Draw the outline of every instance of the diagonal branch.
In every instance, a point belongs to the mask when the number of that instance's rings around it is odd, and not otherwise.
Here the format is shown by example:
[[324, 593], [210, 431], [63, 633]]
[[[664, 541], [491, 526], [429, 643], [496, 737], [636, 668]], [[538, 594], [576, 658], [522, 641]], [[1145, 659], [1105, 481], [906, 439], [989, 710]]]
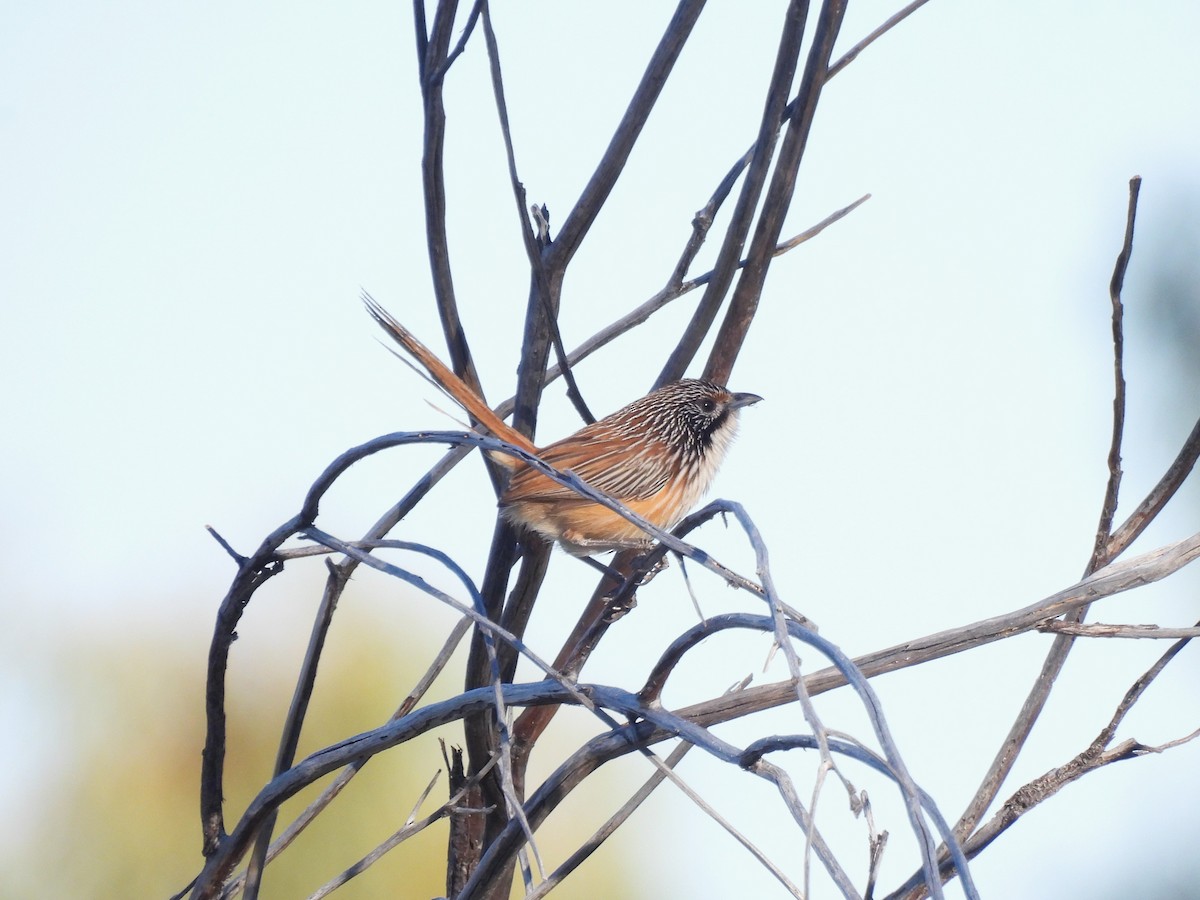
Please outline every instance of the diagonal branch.
[[[964, 845], [967, 854], [973, 858], [1016, 822], [1021, 816], [1085, 775], [1107, 765], [1150, 753], [1158, 753], [1200, 736], [1200, 730], [1158, 747], [1151, 747], [1131, 739], [1109, 748], [1121, 722], [1158, 676], [1191, 640], [1189, 636], [1173, 645], [1127, 690], [1110, 719], [1090, 745], [1064, 765], [1052, 769], [1018, 789], [1001, 807], [993, 817], [976, 831]], [[891, 896], [914, 900], [922, 894], [918, 878], [913, 876]], [[944, 861], [943, 874], [950, 874]]]
[[685, 44], [705, 5], [705, 0], [680, 0], [675, 12], [647, 67], [626, 111], [597, 167], [574, 207], [568, 214], [558, 236], [549, 249], [548, 265], [561, 272], [573, 257], [610, 194]]
[[[1073, 609], [1162, 580], [1200, 558], [1200, 532], [1190, 537], [1127, 560], [1117, 561], [1081, 581], [1026, 607], [984, 620], [912, 639], [854, 658], [853, 662], [868, 678], [922, 664], [1036, 629], [1041, 622], [1056, 618]], [[698, 703], [678, 711], [680, 715], [703, 724], [724, 722], [793, 702], [795, 689], [790, 680], [746, 689], [737, 693]], [[846, 680], [836, 668], [826, 668], [806, 676], [806, 687], [813, 696], [844, 686]]]
[[884, 34], [889, 31], [930, 0], [915, 0], [889, 18], [866, 37], [858, 42], [839, 58], [829, 69], [825, 80], [830, 79], [855, 60], [863, 50]]
[[655, 382], [656, 387], [680, 378], [687, 369], [712, 325], [734, 277], [738, 260], [753, 221], [755, 211], [765, 185], [788, 95], [798, 66], [809, 4], [800, 0], [791, 0], [786, 11], [773, 72], [767, 90], [766, 100], [745, 178], [713, 270], [713, 276], [680, 340]]
[[797, 97], [752, 239], [745, 266], [741, 271], [738, 282], [704, 370], [704, 377], [722, 383], [727, 382], [755, 314], [769, 268], [795, 189], [796, 180], [827, 74], [829, 62], [846, 10], [846, 0], [824, 0]]

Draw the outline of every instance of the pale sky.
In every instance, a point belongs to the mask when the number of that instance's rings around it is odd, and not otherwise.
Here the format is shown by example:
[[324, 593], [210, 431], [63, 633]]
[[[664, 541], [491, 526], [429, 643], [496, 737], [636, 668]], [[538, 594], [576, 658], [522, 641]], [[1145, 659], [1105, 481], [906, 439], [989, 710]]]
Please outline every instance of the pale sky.
[[[51, 648], [83, 639], [167, 641], [206, 648], [215, 611], [234, 570], [203, 528], [210, 523], [244, 552], [296, 511], [311, 480], [342, 450], [383, 432], [447, 427], [432, 392], [381, 348], [356, 296], [363, 287], [433, 346], [441, 347], [427, 273], [419, 181], [420, 119], [408, 4], [118, 4], [12, 3], [0, 11], [0, 314], [8, 427], [2, 431], [6, 632], [0, 640], [1, 794], [14, 797], [0, 828], [16, 828], [64, 746], [73, 712]], [[1128, 177], [1145, 179], [1126, 297], [1129, 403], [1123, 514], [1157, 481], [1200, 412], [1192, 389], [1182, 390], [1154, 319], [1154, 262], [1195, 242], [1200, 211], [1199, 6], [1189, 2], [932, 2], [837, 76], [822, 97], [785, 237], [869, 192], [874, 198], [814, 241], [777, 260], [732, 386], [767, 398], [748, 412], [715, 494], [742, 501], [771, 545], [779, 590], [850, 654], [864, 652], [1024, 606], [1076, 581], [1088, 558], [1106, 476], [1112, 390], [1107, 285], [1123, 231]], [[696, 211], [752, 137], [775, 48], [780, 4], [710, 3], [615, 194], [565, 281], [561, 327], [569, 348], [655, 293], [674, 266]], [[673, 6], [498, 3], [495, 13], [521, 176], [531, 202], [547, 203], [556, 229], [586, 181]], [[1195, 876], [1199, 744], [1121, 765], [1071, 786], [1004, 836], [973, 867], [983, 897], [1125, 896], [1138, 867]], [[509, 396], [527, 280], [480, 41], [456, 65], [447, 84], [451, 248], [464, 324], [492, 401]], [[951, 820], [962, 810], [1034, 676], [1050, 639], [1029, 636], [880, 680], [877, 685], [910, 768]], [[1087, 746], [1127, 687], [1166, 646], [1116, 641], [1081, 646], [1004, 795]], [[576, 373], [593, 411], [608, 412], [646, 391], [699, 294], [690, 295]], [[699, 827], [649, 878], [662, 896], [771, 896], [773, 882], [713, 828]], [[675, 572], [664, 574], [584, 677], [624, 684], [695, 618]], [[446, 549], [478, 578], [492, 525], [482, 468], [474, 461], [448, 485], [445, 508], [471, 510], [465, 519], [430, 510], [409, 533]], [[355, 478], [324, 526], [354, 538], [422, 472], [432, 453], [409, 452]], [[1196, 664], [1185, 652], [1122, 735], [1160, 744], [1196, 727]], [[1170, 584], [1105, 602], [1096, 620], [1191, 625], [1197, 576], [1187, 571]], [[1194, 486], [1134, 548], [1140, 552], [1198, 530]], [[693, 776], [735, 812], [745, 801], [745, 779], [697, 760]], [[544, 603], [529, 633], [548, 657], [578, 609]], [[731, 668], [689, 670], [696, 698], [762, 665], [759, 642]], [[855, 0], [841, 35], [844, 50], [901, 5]], [[540, 438], [566, 435], [577, 424], [559, 386], [548, 390]], [[696, 541], [749, 573], [753, 561], [735, 535], [713, 527]], [[754, 608], [746, 597], [701, 582], [706, 612]], [[894, 819], [888, 886], [909, 871], [903, 819]], [[784, 824], [760, 839], [778, 860], [790, 860], [796, 833]], [[862, 728], [851, 705], [833, 697], [824, 708], [831, 727]], [[670, 864], [695, 868], [688, 893], [672, 894]], [[658, 816], [695, 815], [677, 798], [658, 806]], [[569, 587], [580, 574], [560, 556], [555, 573]], [[691, 274], [706, 270], [714, 240]]]

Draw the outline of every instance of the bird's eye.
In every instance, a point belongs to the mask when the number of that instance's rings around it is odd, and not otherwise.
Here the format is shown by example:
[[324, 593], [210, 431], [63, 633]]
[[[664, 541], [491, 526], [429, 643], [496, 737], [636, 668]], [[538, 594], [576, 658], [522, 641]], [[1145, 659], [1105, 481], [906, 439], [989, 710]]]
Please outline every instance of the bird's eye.
[[705, 398], [700, 401], [699, 406], [704, 413], [710, 413], [714, 412], [717, 406], [716, 402], [710, 398]]

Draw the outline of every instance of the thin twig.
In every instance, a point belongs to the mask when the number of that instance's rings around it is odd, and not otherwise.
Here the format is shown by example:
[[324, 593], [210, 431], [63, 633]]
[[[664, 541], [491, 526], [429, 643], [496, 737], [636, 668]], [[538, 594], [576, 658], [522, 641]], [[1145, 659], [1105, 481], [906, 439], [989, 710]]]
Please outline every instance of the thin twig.
[[[443, 100], [444, 76], [448, 66], [449, 48], [457, 5], [456, 0], [443, 0], [438, 4], [425, 50], [421, 81], [424, 122], [422, 176], [426, 240], [434, 297], [454, 370], [480, 397], [484, 395], [472, 358], [459, 314], [450, 262], [444, 164], [446, 116]], [[469, 24], [473, 25], [475, 14], [474, 9]]]
[[901, 22], [930, 0], [916, 0], [892, 16], [863, 39], [857, 43], [838, 59], [836, 63], [831, 65], [826, 76], [826, 81], [831, 79], [856, 59], [863, 50], [876, 40]]
[[236, 563], [239, 567], [246, 562], [246, 558], [240, 554], [210, 525], [204, 526], [208, 532]]
[[[1106, 765], [1152, 753], [1157, 753], [1188, 742], [1200, 734], [1200, 730], [1156, 747], [1145, 745], [1135, 740], [1127, 740], [1109, 749], [1120, 723], [1171, 661], [1186, 647], [1191, 638], [1186, 638], [1173, 645], [1147, 670], [1127, 690], [1109, 720], [1089, 746], [1064, 765], [1050, 770], [1021, 787], [1007, 800], [990, 820], [973, 833], [964, 846], [969, 856], [974, 857], [1031, 809], [1053, 796], [1065, 786]], [[921, 889], [912, 877], [891, 896], [913, 899], [921, 895]]]
[[352, 557], [373, 568], [398, 578], [428, 594], [468, 618], [485, 633], [514, 646], [546, 675], [569, 692], [577, 702], [590, 709], [591, 701], [577, 690], [574, 684], [560, 675], [554, 668], [515, 636], [488, 619], [478, 610], [481, 605], [480, 593], [466, 574], [444, 554], [432, 548], [406, 541], [393, 541], [381, 542], [381, 546], [393, 547], [429, 555], [446, 565], [467, 588], [476, 603], [472, 606], [466, 605], [431, 585], [418, 575], [363, 552], [314, 527], [305, 530], [306, 536]]
[[1101, 512], [1092, 556], [1085, 573], [1092, 572], [1113, 558], [1108, 554], [1113, 522], [1117, 507], [1122, 476], [1121, 455], [1126, 409], [1126, 386], [1123, 363], [1123, 308], [1121, 293], [1127, 268], [1131, 257], [1138, 196], [1141, 180], [1137, 176], [1129, 181], [1129, 195], [1126, 226], [1123, 244], [1116, 261], [1110, 283], [1111, 323], [1113, 346], [1114, 388], [1112, 433], [1108, 458], [1109, 477]]
[[[567, 355], [570, 364], [575, 365], [612, 341], [646, 321], [653, 315], [671, 302], [700, 287], [707, 285], [712, 279], [716, 270], [712, 269], [694, 278], [675, 284], [670, 284], [642, 303], [629, 313], [599, 331]], [[776, 256], [783, 254], [818, 235], [829, 226], [847, 215], [872, 196], [867, 194], [847, 206], [835, 211], [813, 226], [777, 246], [774, 252]], [[505, 417], [511, 412], [512, 398], [497, 406], [498, 413]], [[557, 366], [552, 366], [548, 369], [546, 378], [548, 382], [559, 376], [560, 372]], [[746, 265], [747, 259], [740, 259], [735, 266], [739, 269]]]
[[[270, 847], [265, 860], [269, 863], [291, 844], [340, 793], [370, 760], [364, 758], [349, 765], [335, 776], [331, 782], [280, 834]], [[391, 720], [407, 715], [424, 696], [436, 678], [442, 671], [471, 625], [471, 619], [464, 617], [457, 622], [428, 668], [392, 715]], [[224, 898], [234, 896], [241, 888], [245, 872], [227, 881], [221, 895]], [[329, 553], [327, 548], [315, 548]]]
[[[591, 740], [556, 769], [525, 805], [531, 824], [537, 828], [566, 796], [592, 772], [606, 762], [645, 746], [651, 741], [677, 736], [701, 748], [718, 759], [753, 770], [764, 754], [797, 746], [816, 747], [811, 735], [788, 736], [784, 739], [760, 741], [743, 751], [675, 713], [645, 704], [613, 688], [590, 684], [587, 689], [599, 705], [615, 711], [622, 707], [635, 706], [637, 711], [633, 724], [623, 726]], [[510, 859], [521, 839], [521, 828], [511, 822], [493, 841], [470, 880], [460, 893], [459, 900], [472, 900], [481, 896], [503, 870], [505, 860]], [[897, 780], [897, 774], [887, 762], [855, 745], [831, 742], [831, 750], [851, 756], [891, 779]], [[920, 801], [934, 819], [940, 833], [950, 838], [951, 831], [926, 793], [919, 791]], [[527, 703], [526, 685], [510, 685], [505, 687], [509, 706]], [[763, 617], [745, 617], [757, 629], [771, 629], [770, 621]], [[395, 742], [394, 728], [371, 740]], [[555, 687], [543, 682], [545, 688]]]
[[[1073, 644], [1073, 636], [1061, 633], [1055, 639], [1022, 707], [975, 794], [961, 816], [955, 830], [961, 840], [970, 834], [993, 801], [1008, 776], [1045, 705]], [[1109, 473], [1095, 547], [1084, 573], [1089, 576], [1114, 558], [1108, 533], [1117, 502], [1120, 480], [1120, 451], [1124, 422], [1125, 390], [1123, 374], [1122, 306], [1120, 300], [1120, 289], [1130, 257], [1140, 179], [1130, 181], [1125, 234], [1110, 286], [1112, 318], [1115, 388], [1113, 407], [1113, 431], [1108, 459]], [[1087, 603], [1072, 609], [1067, 617], [1068, 622], [1080, 622], [1086, 615]]]
[[487, 774], [491, 767], [489, 766], [473, 778], [433, 812], [419, 821], [415, 821], [416, 813], [436, 783], [440, 773], [433, 778], [415, 805], [413, 811], [403, 826], [369, 853], [309, 896], [308, 900], [321, 900], [380, 860], [389, 851], [442, 819], [461, 812], [460, 803], [482, 776]]
[[489, 4], [481, 0], [483, 11], [483, 27], [495, 102], [497, 110], [520, 231], [530, 265], [533, 283], [532, 290], [542, 307], [559, 368], [566, 383], [568, 396], [585, 423], [595, 422], [595, 418], [588, 408], [575, 380], [566, 355], [551, 298], [551, 289], [543, 258], [543, 244], [530, 226], [526, 211], [526, 192], [518, 173], [501, 68], [498, 45], [492, 24]]
[[[910, 639], [887, 648], [856, 657], [853, 662], [868, 678], [922, 664], [1033, 630], [1041, 623], [1060, 616], [1068, 610], [1147, 585], [1167, 577], [1200, 558], [1200, 538], [1198, 534], [1131, 559], [1114, 562], [1090, 577], [1022, 609], [934, 634]], [[678, 710], [679, 715], [702, 724], [713, 725], [793, 702], [795, 689], [789, 680], [746, 689], [735, 696], [715, 698]], [[813, 696], [844, 686], [846, 682], [841, 672], [832, 667], [806, 675], [808, 692]], [[647, 685], [662, 675], [651, 672]], [[663, 661], [674, 650], [670, 648], [664, 652]], [[680, 637], [672, 647], [684, 642]], [[661, 660], [656, 669], [665, 666]]]
[[804, 808], [791, 778], [784, 769], [760, 757], [747, 766], [747, 770], [761, 777], [775, 785], [784, 804], [805, 836], [804, 889], [802, 896], [811, 896], [809, 888], [809, 851], [815, 850], [819, 859], [826, 865], [827, 872], [847, 900], [861, 900], [850, 879], [818, 831], [814, 818], [815, 808], [810, 811]]
[[1130, 625], [1091, 623], [1075, 623], [1056, 620], [1041, 624], [1037, 630], [1046, 633], [1058, 633], [1084, 637], [1146, 639], [1172, 639], [1200, 637], [1200, 628], [1196, 627], [1175, 628], [1158, 626], [1154, 624]]
[[446, 56], [433, 77], [436, 82], [442, 82], [450, 68], [453, 64], [464, 51], [479, 18], [481, 10], [486, 5], [484, 0], [477, 0], [473, 4], [467, 20], [459, 39], [454, 47]]
[[1139, 505], [1111, 537], [1107, 556], [1115, 558], [1131, 545], [1157, 516], [1189, 476], [1200, 458], [1200, 420], [1198, 420], [1177, 455], [1160, 480]]
[[[325, 588], [312, 625], [309, 642], [301, 665], [293, 695], [282, 729], [273, 775], [278, 775], [293, 764], [303, 725], [315, 685], [319, 663], [338, 602], [346, 583], [344, 575], [340, 569], [326, 560], [328, 572]], [[276, 818], [273, 813], [265, 821], [257, 837], [246, 872], [243, 893], [245, 900], [256, 900], [266, 864]]]

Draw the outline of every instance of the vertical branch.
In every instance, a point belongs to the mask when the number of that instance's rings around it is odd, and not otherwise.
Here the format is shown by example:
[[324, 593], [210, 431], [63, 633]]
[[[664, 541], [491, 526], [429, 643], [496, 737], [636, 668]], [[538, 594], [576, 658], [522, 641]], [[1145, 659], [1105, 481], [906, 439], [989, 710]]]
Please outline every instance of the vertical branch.
[[705, 4], [705, 0], [679, 0], [676, 10], [650, 60], [624, 114], [591, 178], [565, 220], [559, 236], [542, 251], [546, 274], [544, 300], [532, 298], [528, 309], [513, 424], [534, 422], [544, 382], [550, 337], [550, 320], [556, 318], [566, 269], [608, 198]]
[[836, 40], [846, 11], [846, 0], [826, 0], [822, 7], [797, 98], [750, 247], [747, 259], [705, 368], [704, 377], [723, 383], [727, 381], [756, 311], [770, 263], [773, 258], [794, 191], [798, 169], [804, 153]]
[[203, 855], [210, 858], [218, 851], [225, 836], [223, 809], [224, 791], [223, 780], [226, 745], [225, 681], [230, 651], [242, 613], [256, 590], [269, 579], [283, 571], [283, 563], [274, 555], [279, 547], [304, 524], [298, 515], [267, 537], [252, 557], [239, 559], [238, 572], [219, 609], [209, 651], [206, 684], [206, 738], [202, 756], [200, 795]]
[[1121, 479], [1121, 451], [1125, 418], [1126, 386], [1123, 367], [1123, 308], [1121, 293], [1127, 268], [1131, 255], [1137, 204], [1141, 181], [1136, 175], [1129, 183], [1129, 198], [1124, 242], [1117, 258], [1109, 289], [1112, 312], [1112, 325], [1114, 366], [1113, 428], [1108, 459], [1109, 479], [1099, 521], [1092, 557], [1088, 564], [1087, 575], [1110, 562], [1109, 550]]
[[[1120, 293], [1131, 253], [1140, 178], [1130, 180], [1129, 198], [1125, 235], [1110, 284], [1114, 353], [1115, 388], [1113, 434], [1108, 459], [1110, 472], [1094, 551], [1085, 572], [1085, 577], [1110, 562], [1113, 557], [1109, 535], [1120, 483], [1120, 453], [1125, 411], [1125, 386], [1123, 374], [1123, 310]], [[1041, 711], [1073, 645], [1073, 635], [1060, 634], [1055, 637], [1042, 668], [1014, 723], [976, 793], [955, 827], [955, 833], [961, 841], [971, 833], [996, 796], [1011, 770]], [[1082, 606], [1063, 617], [1065, 621], [1077, 623], [1084, 619], [1088, 606]]]
[[[545, 246], [530, 227], [526, 209], [526, 193], [518, 174], [499, 58], [499, 50], [491, 19], [489, 3], [482, 2], [483, 27], [490, 67], [492, 83], [521, 234], [531, 269], [532, 280], [531, 293], [545, 306], [549, 306], [549, 292], [542, 253]], [[560, 371], [564, 378], [568, 396], [587, 425], [595, 421], [580, 392], [569, 363], [555, 316], [547, 311], [548, 330]]]
[[682, 377], [712, 325], [736, 272], [746, 238], [753, 220], [754, 212], [765, 184], [787, 98], [797, 69], [808, 9], [807, 0], [791, 0], [786, 13], [774, 67], [756, 140], [746, 176], [715, 264], [712, 277], [681, 339], [664, 366], [656, 382], [656, 387]]
[[596, 421], [583, 398], [563, 346], [563, 338], [558, 329], [558, 317], [550, 312], [550, 285], [547, 281], [545, 260], [541, 258], [545, 245], [529, 226], [526, 209], [526, 190], [517, 175], [516, 153], [512, 147], [512, 131], [509, 125], [509, 107], [504, 98], [504, 79], [500, 73], [500, 51], [492, 25], [491, 7], [484, 1], [484, 37], [487, 44], [487, 58], [491, 65], [493, 93], [496, 97], [496, 108], [500, 121], [500, 133], [504, 139], [504, 152], [509, 164], [509, 179], [512, 185], [512, 198], [516, 199], [517, 216], [533, 282], [529, 293], [540, 302], [544, 312], [551, 342], [558, 364], [558, 369], [566, 383], [566, 393], [586, 425]]
[[[719, 203], [730, 190], [739, 171], [748, 163], [750, 169], [717, 263], [707, 291], [688, 330], [697, 335], [696, 345], [702, 340], [739, 265], [741, 249], [766, 177], [790, 88], [796, 72], [807, 13], [807, 3], [792, 0], [788, 12], [755, 148], [734, 166], [709, 205]], [[768, 260], [775, 249], [775, 241], [769, 237], [772, 226], [778, 236], [817, 100], [845, 6], [844, 2], [830, 2], [822, 12], [822, 28], [812, 52], [804, 83], [810, 87], [809, 100], [793, 129], [789, 152], [792, 169], [791, 178], [776, 182], [787, 195], [767, 226], [760, 226], [755, 242], [768, 241]], [[614, 617], [614, 598], [610, 592], [620, 586], [603, 579], [555, 662], [555, 666], [577, 674]], [[556, 712], [552, 707], [525, 710], [515, 726], [515, 765], [521, 765]], [[611, 565], [615, 572], [629, 575], [636, 553], [618, 553]], [[683, 257], [690, 260], [707, 230], [705, 221], [699, 223]], [[713, 294], [712, 287], [722, 271], [722, 259], [727, 257], [725, 285]], [[683, 371], [670, 371], [670, 359], [658, 383], [681, 376]], [[637, 579], [630, 579], [622, 595], [627, 600]], [[671, 358], [676, 359], [688, 340], [687, 334]], [[711, 305], [711, 314], [701, 315], [706, 301]], [[759, 288], [767, 270], [761, 266]], [[680, 277], [681, 262], [672, 278]]]
[[[447, 228], [444, 159], [446, 117], [443, 102], [443, 90], [450, 44], [458, 0], [439, 0], [430, 35], [424, 43], [425, 51], [420, 69], [424, 120], [424, 142], [422, 158], [422, 175], [427, 246], [434, 293], [453, 369], [466, 383], [483, 396], [481, 387], [459, 316], [450, 261]], [[423, 33], [423, 12], [417, 23], [418, 34]], [[418, 47], [423, 44], [418, 36]]]
[[414, 29], [416, 44], [419, 82], [423, 85], [426, 80], [426, 58], [428, 51], [429, 38], [425, 10], [425, 0], [413, 0]]

